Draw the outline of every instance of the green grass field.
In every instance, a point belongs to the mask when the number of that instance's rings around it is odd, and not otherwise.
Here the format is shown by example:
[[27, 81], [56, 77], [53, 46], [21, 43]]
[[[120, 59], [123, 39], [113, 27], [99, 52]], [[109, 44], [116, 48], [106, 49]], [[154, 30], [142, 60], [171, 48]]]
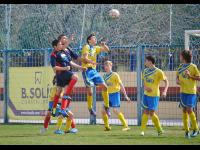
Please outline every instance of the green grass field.
[[79, 130], [78, 134], [55, 135], [53, 132], [56, 125], [50, 125], [48, 132], [44, 135], [40, 135], [39, 131], [42, 125], [36, 125], [32, 124], [24, 125], [4, 125], [0, 124], [0, 144], [7, 145], [19, 144], [26, 145], [57, 145], [84, 145], [107, 144], [111, 145], [115, 144], [120, 145], [124, 144], [127, 145], [142, 145], [149, 144], [153, 145], [162, 144], [172, 145], [176, 144], [180, 145], [185, 144], [200, 144], [200, 136], [188, 140], [184, 138], [184, 131], [179, 127], [164, 127], [165, 134], [159, 137], [157, 135], [153, 127], [148, 127], [148, 128], [144, 137], [140, 137], [140, 128], [137, 126], [131, 126], [131, 130], [126, 132], [121, 131], [121, 126], [112, 126], [112, 131], [108, 132], [103, 131], [103, 125], [76, 125]]

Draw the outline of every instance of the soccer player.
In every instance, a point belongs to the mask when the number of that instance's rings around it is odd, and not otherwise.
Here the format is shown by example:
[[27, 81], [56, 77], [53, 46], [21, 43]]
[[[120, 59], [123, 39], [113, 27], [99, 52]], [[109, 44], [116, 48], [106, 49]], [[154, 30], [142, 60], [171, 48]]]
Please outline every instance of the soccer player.
[[72, 58], [70, 54], [64, 50], [63, 51], [63, 46], [60, 40], [54, 40], [53, 43], [53, 47], [58, 47], [58, 49], [56, 49], [52, 52], [51, 57], [51, 65], [53, 69], [56, 74], [57, 85], [57, 89], [56, 94], [54, 98], [54, 102], [53, 107], [52, 114], [55, 115], [56, 108], [62, 89], [66, 87], [66, 89], [62, 99], [61, 108], [61, 114], [64, 113], [62, 114], [66, 115], [66, 111], [65, 110], [67, 106], [71, 100], [70, 93], [71, 95], [72, 90], [76, 83], [79, 77], [70, 70], [68, 70], [69, 65], [70, 66], [75, 67], [84, 71], [85, 70], [86, 70], [85, 68], [78, 65], [72, 61]]
[[[56, 129], [54, 133], [57, 134], [72, 133], [76, 133], [79, 131], [74, 127], [73, 126], [74, 115], [73, 114], [67, 107], [66, 111], [66, 115], [59, 115], [57, 121]], [[64, 118], [66, 118], [66, 127], [64, 132], [61, 130], [63, 119]], [[61, 108], [59, 108], [58, 107], [57, 112], [59, 112]]]
[[148, 120], [148, 116], [150, 115], [152, 119], [152, 121], [158, 133], [158, 135], [161, 135], [163, 132], [159, 119], [155, 112], [158, 108], [159, 101], [160, 95], [159, 85], [161, 81], [164, 81], [165, 85], [164, 87], [164, 91], [160, 94], [164, 97], [166, 97], [166, 94], [168, 89], [169, 83], [163, 71], [156, 67], [155, 66], [155, 58], [151, 56], [147, 56], [145, 62], [146, 68], [143, 73], [142, 78], [144, 82], [144, 98], [142, 104], [143, 110], [141, 130], [141, 136], [144, 136], [144, 131], [145, 131]]
[[[122, 131], [126, 131], [130, 130], [122, 112], [118, 109], [120, 109], [120, 90], [122, 91], [124, 95], [126, 100], [129, 102], [131, 102], [130, 98], [127, 96], [126, 91], [120, 78], [118, 74], [117, 73], [112, 71], [112, 67], [113, 65], [111, 61], [106, 61], [104, 64], [104, 68], [106, 72], [103, 76], [103, 78], [108, 88], [109, 100], [109, 106], [113, 108], [113, 112], [117, 115], [123, 126], [123, 127]], [[104, 120], [105, 126], [105, 131], [107, 131], [111, 130], [111, 126], [110, 128], [108, 117], [105, 111], [106, 110], [102, 110], [103, 122]]]
[[92, 115], [96, 116], [96, 112], [93, 110], [92, 106], [93, 101], [92, 92], [92, 86], [94, 86], [95, 85], [100, 87], [102, 91], [102, 95], [104, 102], [105, 109], [108, 115], [110, 116], [109, 107], [109, 103], [108, 92], [107, 87], [104, 81], [97, 71], [96, 69], [97, 61], [96, 63], [97, 58], [97, 55], [101, 52], [109, 52], [109, 49], [105, 42], [101, 42], [101, 45], [99, 46], [95, 45], [97, 44], [97, 40], [95, 36], [95, 34], [90, 34], [87, 38], [87, 44], [85, 44], [82, 50], [82, 67], [86, 67], [87, 69], [87, 71], [83, 71], [82, 74], [87, 90], [87, 99], [88, 109], [91, 115]]
[[[74, 52], [69, 46], [72, 40], [73, 42], [74, 38], [74, 34], [71, 35], [69, 39], [65, 34], [60, 34], [62, 35], [59, 35], [57, 39], [61, 42], [63, 46], [63, 50], [65, 50], [65, 51], [68, 55], [69, 56], [72, 58], [70, 59], [77, 60], [80, 62], [81, 62], [81, 57], [78, 57], [77, 53]], [[66, 108], [67, 107], [70, 105], [71, 100], [69, 99], [65, 101], [67, 102]], [[70, 93], [69, 91], [68, 93]]]
[[[53, 87], [51, 89], [49, 97], [49, 102], [48, 106], [49, 106], [47, 113], [44, 120], [43, 128], [41, 128], [40, 133], [43, 134], [48, 130], [48, 126], [51, 119], [51, 109], [52, 111], [54, 97], [56, 93], [57, 88], [56, 83], [56, 76], [54, 76], [53, 83]], [[71, 128], [74, 130], [76, 130], [75, 127], [76, 129], [76, 125], [74, 119], [72, 119]], [[63, 90], [62, 89], [62, 93], [61, 93], [59, 101], [57, 105], [57, 108], [60, 107], [61, 103], [61, 98], [63, 94]]]
[[[200, 73], [196, 65], [192, 63], [191, 62], [192, 58], [192, 54], [191, 51], [185, 50], [181, 52], [180, 56], [180, 60], [182, 64], [179, 67], [177, 71], [177, 78], [176, 80], [178, 85], [180, 85], [180, 95], [181, 99], [180, 104], [182, 106], [183, 110], [183, 118], [182, 116], [183, 122], [183, 126], [185, 130], [185, 136], [186, 138], [195, 137], [199, 134], [199, 130], [198, 125], [196, 119], [195, 113], [194, 113], [193, 109], [196, 105], [197, 101], [196, 100], [197, 84], [197, 80], [200, 80]], [[189, 127], [188, 122], [189, 122], [189, 118], [190, 118], [193, 131], [194, 132], [190, 135], [189, 131]]]

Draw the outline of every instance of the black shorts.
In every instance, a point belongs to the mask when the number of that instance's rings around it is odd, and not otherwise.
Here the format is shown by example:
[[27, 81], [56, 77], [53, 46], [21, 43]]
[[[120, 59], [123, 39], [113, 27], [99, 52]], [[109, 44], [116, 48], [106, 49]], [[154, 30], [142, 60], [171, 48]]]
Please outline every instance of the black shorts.
[[64, 71], [66, 72], [62, 72], [56, 75], [57, 85], [57, 86], [62, 87], [66, 87], [64, 86], [68, 85], [71, 80], [72, 76], [74, 73], [70, 71]]

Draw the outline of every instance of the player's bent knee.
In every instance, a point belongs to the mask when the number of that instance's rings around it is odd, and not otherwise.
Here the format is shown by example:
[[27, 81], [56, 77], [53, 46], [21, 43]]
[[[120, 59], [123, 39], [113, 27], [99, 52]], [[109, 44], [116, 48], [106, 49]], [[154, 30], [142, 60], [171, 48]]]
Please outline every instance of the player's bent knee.
[[149, 111], [145, 109], [143, 111], [144, 114], [149, 115]]
[[104, 91], [108, 90], [107, 89], [107, 86], [104, 84], [100, 84], [100, 88]]
[[187, 108], [188, 115], [189, 114], [191, 114], [193, 110], [191, 109], [193, 108]]
[[93, 96], [91, 95], [93, 94], [91, 88], [87, 88], [87, 93], [89, 96]]
[[153, 116], [155, 113], [155, 111], [150, 111], [150, 116]]

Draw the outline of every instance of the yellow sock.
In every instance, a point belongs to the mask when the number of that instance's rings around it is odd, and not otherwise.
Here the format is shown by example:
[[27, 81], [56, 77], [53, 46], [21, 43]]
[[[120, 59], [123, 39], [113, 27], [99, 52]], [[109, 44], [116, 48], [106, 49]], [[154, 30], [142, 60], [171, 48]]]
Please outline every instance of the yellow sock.
[[57, 122], [57, 126], [56, 124], [57, 130], [60, 130], [62, 126], [62, 122], [63, 118], [62, 117], [58, 117]]
[[118, 117], [122, 124], [125, 128], [128, 127], [128, 126], [123, 114], [121, 113], [119, 113]]
[[109, 121], [108, 116], [106, 113], [103, 117], [103, 120], [106, 128], [107, 127], [108, 129], [109, 125]]
[[141, 129], [143, 132], [146, 128], [146, 127], [148, 120], [148, 115], [144, 113], [142, 116], [142, 120]]
[[153, 121], [155, 128], [158, 130], [156, 131], [161, 131], [162, 130], [158, 116], [154, 113], [154, 115], [152, 117], [152, 123]]
[[183, 111], [182, 122], [183, 120], [183, 127], [186, 132], [189, 132], [189, 126], [188, 125], [189, 117], [188, 113], [184, 113]]
[[93, 99], [91, 98], [93, 98], [91, 94], [91, 96], [87, 94], [87, 101], [88, 109], [92, 109], [93, 101]]
[[68, 118], [66, 120], [66, 126], [65, 131], [69, 131], [69, 130], [71, 127], [72, 120]]
[[109, 100], [108, 91], [106, 90], [107, 91], [102, 91], [102, 95], [104, 102], [105, 107], [109, 107]]
[[189, 114], [192, 126], [193, 131], [194, 130], [198, 130], [198, 125], [196, 119], [195, 113], [193, 111]]

